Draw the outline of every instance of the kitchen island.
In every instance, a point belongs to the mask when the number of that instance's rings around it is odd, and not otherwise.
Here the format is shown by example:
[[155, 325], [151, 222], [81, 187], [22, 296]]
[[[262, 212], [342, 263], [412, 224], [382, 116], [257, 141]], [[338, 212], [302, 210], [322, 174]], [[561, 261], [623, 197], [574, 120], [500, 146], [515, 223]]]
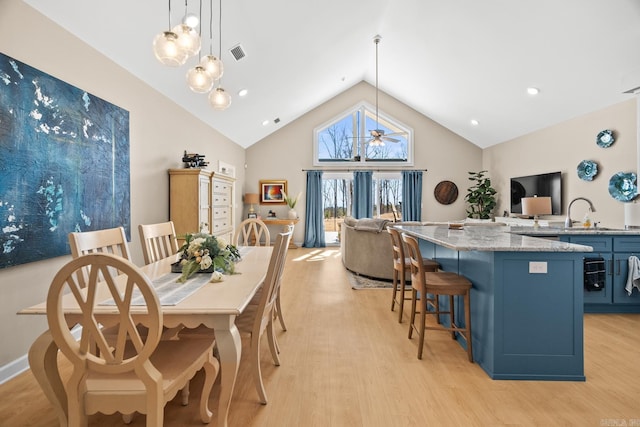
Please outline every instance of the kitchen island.
[[[492, 226], [467, 226], [459, 230], [450, 229], [445, 225], [435, 226], [397, 226], [400, 230], [419, 239], [422, 256], [437, 260], [443, 270], [455, 272], [466, 277], [472, 282], [471, 307], [473, 352], [474, 359], [492, 379], [523, 380], [551, 380], [584, 381], [583, 322], [583, 257], [593, 249], [589, 246], [510, 233], [510, 227]], [[443, 297], [440, 302], [446, 308], [447, 302]], [[456, 315], [462, 316], [464, 310], [458, 309]]]

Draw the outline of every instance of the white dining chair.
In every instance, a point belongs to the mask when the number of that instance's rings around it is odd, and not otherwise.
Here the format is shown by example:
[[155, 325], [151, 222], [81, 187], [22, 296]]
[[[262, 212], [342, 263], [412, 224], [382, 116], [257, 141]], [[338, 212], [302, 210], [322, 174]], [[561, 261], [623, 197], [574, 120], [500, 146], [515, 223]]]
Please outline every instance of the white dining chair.
[[[208, 399], [219, 370], [219, 363], [213, 356], [214, 336], [202, 336], [185, 341], [161, 340], [163, 315], [161, 305], [149, 279], [131, 262], [121, 257], [105, 253], [92, 253], [73, 259], [60, 269], [52, 281], [47, 298], [47, 319], [52, 337], [64, 356], [71, 362], [72, 372], [65, 386], [67, 401], [69, 426], [87, 426], [89, 415], [99, 412], [107, 414], [119, 412], [126, 416], [137, 412], [146, 414], [146, 427], [164, 426], [164, 406], [182, 389], [188, 386], [190, 380], [199, 370], [204, 368], [205, 376], [200, 403], [201, 422], [208, 423], [213, 415], [208, 407]], [[79, 312], [73, 319], [83, 328], [79, 340], [72, 333], [63, 309], [63, 297], [77, 301]], [[104, 300], [95, 296], [108, 294], [114, 301], [107, 315], [102, 314], [99, 306]], [[108, 321], [117, 334], [105, 334], [103, 329], [98, 325]], [[78, 279], [83, 269], [89, 272], [86, 288]], [[144, 322], [146, 334], [140, 334], [135, 324], [135, 318]], [[144, 302], [132, 308], [135, 295], [140, 295]]]

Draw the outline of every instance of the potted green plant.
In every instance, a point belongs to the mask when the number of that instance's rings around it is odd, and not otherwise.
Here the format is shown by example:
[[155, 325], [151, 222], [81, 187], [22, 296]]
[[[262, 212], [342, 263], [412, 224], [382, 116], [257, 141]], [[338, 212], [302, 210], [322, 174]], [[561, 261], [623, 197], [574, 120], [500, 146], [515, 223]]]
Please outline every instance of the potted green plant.
[[476, 172], [468, 172], [470, 180], [475, 184], [468, 188], [468, 191], [465, 197], [465, 201], [469, 204], [469, 208], [467, 210], [467, 218], [488, 219], [492, 219], [492, 212], [496, 205], [496, 190], [492, 187], [490, 178], [486, 177], [487, 170]]
[[283, 191], [282, 190], [283, 199], [287, 205], [288, 205], [290, 210], [289, 209], [288, 215], [289, 219], [297, 219], [297, 212], [295, 211], [295, 207], [300, 196], [301, 196], [301, 192], [294, 198], [290, 197]]

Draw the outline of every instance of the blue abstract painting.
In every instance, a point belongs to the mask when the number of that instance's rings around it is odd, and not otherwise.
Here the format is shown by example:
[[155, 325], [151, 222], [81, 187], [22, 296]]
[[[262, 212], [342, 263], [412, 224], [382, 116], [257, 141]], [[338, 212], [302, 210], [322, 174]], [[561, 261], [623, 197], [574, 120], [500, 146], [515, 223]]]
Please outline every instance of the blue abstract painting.
[[0, 53], [0, 268], [37, 261], [70, 253], [68, 232], [94, 230], [123, 226], [130, 237], [130, 201], [129, 112], [123, 109], [21, 62]]

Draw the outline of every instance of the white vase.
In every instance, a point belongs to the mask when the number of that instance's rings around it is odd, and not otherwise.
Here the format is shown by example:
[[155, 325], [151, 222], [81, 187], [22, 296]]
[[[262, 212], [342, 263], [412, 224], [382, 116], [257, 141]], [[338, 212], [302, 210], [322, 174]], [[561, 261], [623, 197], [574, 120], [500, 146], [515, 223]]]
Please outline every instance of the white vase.
[[290, 209], [288, 212], [288, 218], [294, 220], [292, 219], [297, 219], [297, 213], [294, 209]]

